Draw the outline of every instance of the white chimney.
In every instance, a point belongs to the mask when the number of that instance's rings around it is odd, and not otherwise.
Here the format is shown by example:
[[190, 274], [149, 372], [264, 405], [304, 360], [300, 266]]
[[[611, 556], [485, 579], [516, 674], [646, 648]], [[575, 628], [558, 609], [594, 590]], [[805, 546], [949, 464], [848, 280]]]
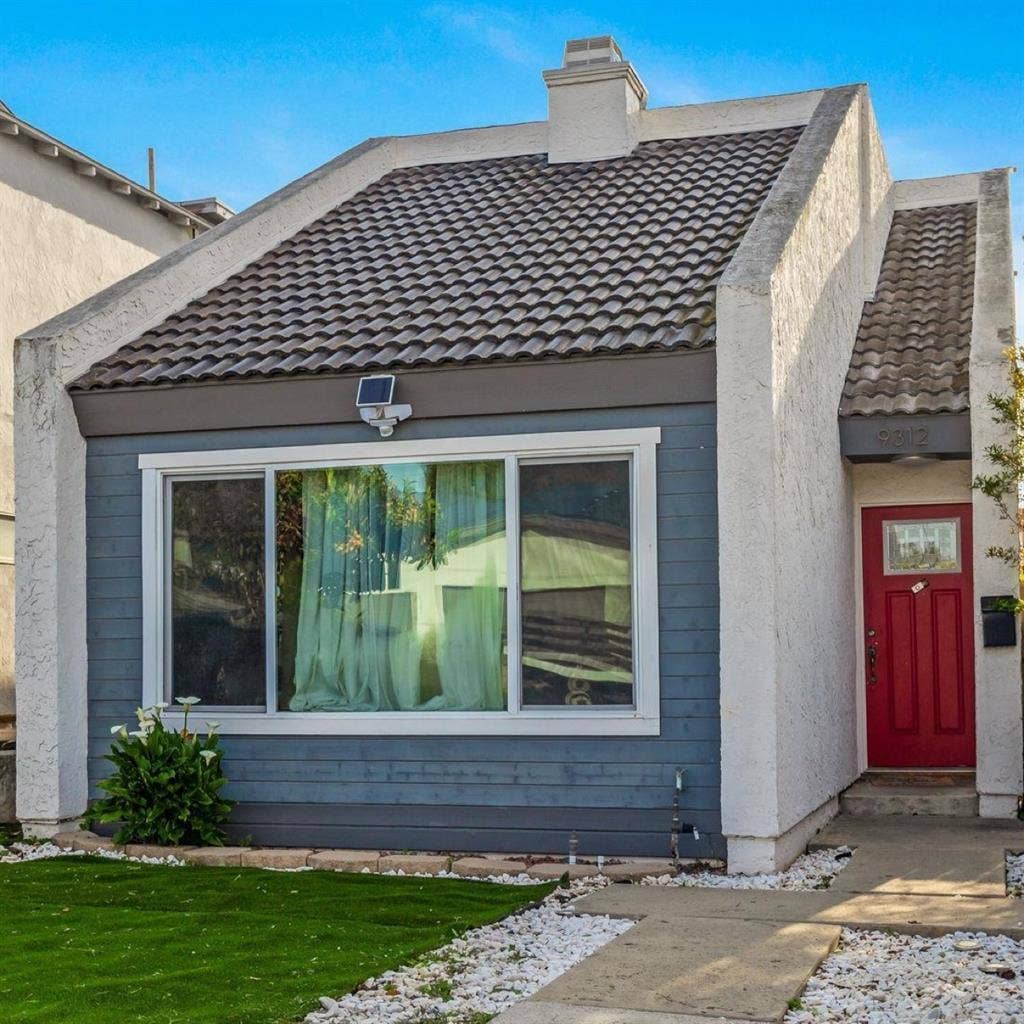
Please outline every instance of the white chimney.
[[648, 92], [632, 65], [623, 59], [621, 51], [610, 35], [568, 41], [565, 46], [563, 68], [542, 72], [548, 88], [549, 107], [548, 126], [548, 163], [595, 161], [625, 156], [632, 152], [638, 142], [638, 114], [646, 105]]

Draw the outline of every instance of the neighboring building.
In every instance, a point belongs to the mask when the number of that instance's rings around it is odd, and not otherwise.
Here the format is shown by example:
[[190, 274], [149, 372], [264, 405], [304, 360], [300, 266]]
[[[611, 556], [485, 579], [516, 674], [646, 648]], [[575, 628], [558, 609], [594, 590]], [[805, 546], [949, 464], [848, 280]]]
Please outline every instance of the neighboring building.
[[224, 734], [236, 830], [264, 844], [562, 852], [575, 830], [583, 853], [665, 855], [677, 770], [683, 773], [683, 855], [725, 854], [735, 870], [767, 869], [791, 860], [866, 767], [974, 769], [980, 814], [1014, 816], [1022, 786], [1021, 684], [1016, 644], [986, 647], [979, 600], [1016, 591], [1015, 572], [983, 552], [1013, 539], [970, 483], [1000, 431], [985, 410], [985, 395], [1004, 386], [1001, 351], [1013, 338], [1007, 171], [893, 183], [864, 85], [656, 110], [610, 38], [570, 42], [564, 67], [547, 73], [548, 121], [367, 141], [81, 307], [23, 335], [17, 353], [19, 693], [23, 731], [19, 816], [40, 835], [81, 814], [104, 771], [111, 730], [143, 704], [196, 694]]
[[14, 585], [13, 344], [17, 334], [77, 303], [193, 238], [217, 220], [216, 200], [201, 200], [199, 206], [172, 203], [29, 124], [0, 102], [0, 747], [7, 751], [0, 754], [0, 821], [10, 820], [14, 813], [13, 746], [15, 728], [14, 661]]

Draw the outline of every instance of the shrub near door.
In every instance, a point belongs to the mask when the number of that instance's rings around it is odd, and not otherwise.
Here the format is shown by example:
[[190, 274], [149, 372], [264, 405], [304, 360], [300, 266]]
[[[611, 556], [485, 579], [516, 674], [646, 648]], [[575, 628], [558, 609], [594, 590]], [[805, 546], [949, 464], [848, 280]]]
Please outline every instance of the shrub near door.
[[111, 729], [116, 738], [107, 758], [117, 768], [113, 775], [98, 784], [108, 795], [92, 804], [83, 822], [87, 828], [99, 822], [120, 824], [114, 840], [118, 843], [151, 843], [163, 845], [222, 845], [225, 837], [223, 828], [233, 804], [219, 795], [225, 783], [219, 738], [209, 721], [205, 738], [188, 729], [188, 713], [198, 701], [195, 697], [177, 698], [186, 710], [181, 730], [168, 729], [162, 720], [166, 703], [138, 711], [139, 729], [130, 732], [124, 724]]

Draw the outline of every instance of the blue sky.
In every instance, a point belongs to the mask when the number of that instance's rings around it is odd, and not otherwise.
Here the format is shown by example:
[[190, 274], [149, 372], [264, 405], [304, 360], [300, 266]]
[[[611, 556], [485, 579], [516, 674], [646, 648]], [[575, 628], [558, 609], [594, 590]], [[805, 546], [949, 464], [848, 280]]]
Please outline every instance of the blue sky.
[[[172, 198], [215, 194], [240, 209], [370, 135], [408, 133], [544, 118], [546, 99], [540, 69], [559, 65], [565, 38], [611, 31], [651, 90], [651, 106], [791, 91], [855, 81], [868, 81], [896, 177], [911, 177], [1023, 164], [1024, 154], [1024, 5], [1000, 0], [975, 10], [960, 3], [702, 3], [462, 3], [315, 3], [307, 1], [187, 4], [0, 0], [0, 95], [20, 116], [126, 174], [144, 180], [147, 145], [158, 149], [158, 189]], [[1024, 220], [1024, 175], [1014, 178], [1018, 237]]]

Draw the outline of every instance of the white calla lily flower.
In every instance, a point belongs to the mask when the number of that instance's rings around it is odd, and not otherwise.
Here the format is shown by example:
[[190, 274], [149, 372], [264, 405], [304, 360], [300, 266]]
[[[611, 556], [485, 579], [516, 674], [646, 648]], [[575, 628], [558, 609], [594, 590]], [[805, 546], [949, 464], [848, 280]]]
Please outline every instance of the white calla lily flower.
[[192, 708], [191, 707], [201, 702], [200, 698], [193, 696], [187, 697], [179, 697], [175, 698], [176, 702], [186, 707]]
[[126, 727], [122, 724], [120, 725], [111, 726], [110, 731], [111, 735], [117, 734], [125, 730]]
[[217, 756], [217, 752], [213, 750], [200, 750], [200, 755], [205, 761], [209, 762]]

